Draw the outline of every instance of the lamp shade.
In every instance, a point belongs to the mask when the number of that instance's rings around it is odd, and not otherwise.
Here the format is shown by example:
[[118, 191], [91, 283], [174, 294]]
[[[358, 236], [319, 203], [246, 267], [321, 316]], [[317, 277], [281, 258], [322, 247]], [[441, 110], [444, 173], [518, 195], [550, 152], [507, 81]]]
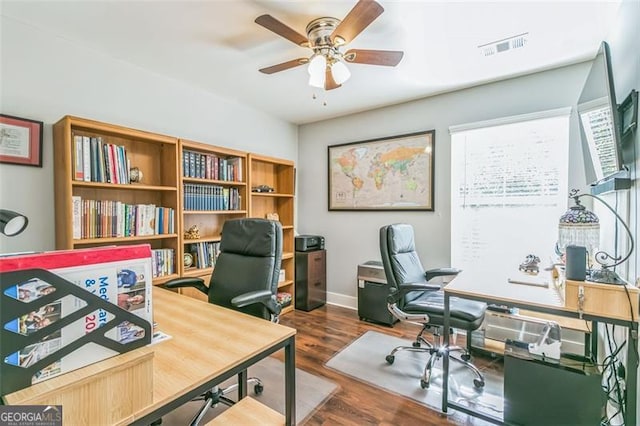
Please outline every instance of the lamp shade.
[[13, 211], [0, 209], [0, 232], [7, 236], [13, 236], [17, 235], [23, 231], [27, 227], [28, 223], [28, 218], [23, 215]]
[[350, 78], [351, 74], [347, 66], [343, 62], [338, 60], [332, 66], [332, 72], [334, 80], [337, 84], [342, 84]]
[[[570, 196], [577, 203], [561, 216], [559, 223], [558, 249], [564, 252], [568, 244], [586, 247], [594, 258], [597, 263], [601, 265], [600, 269], [590, 271], [589, 281], [604, 283], [625, 284], [624, 280], [620, 278], [613, 268], [627, 261], [633, 252], [634, 246], [633, 235], [625, 222], [615, 210], [600, 197], [590, 194], [578, 194], [578, 190], [570, 190]], [[580, 204], [579, 198], [589, 196], [599, 201], [613, 214], [623, 227], [629, 239], [628, 253], [623, 256], [611, 255], [603, 251], [595, 251], [599, 246], [599, 220], [597, 216]], [[618, 247], [617, 232], [614, 247]]]
[[319, 88], [323, 88], [324, 87], [325, 79], [325, 75], [326, 74], [323, 73], [319, 74], [311, 74], [309, 80], [309, 85], [315, 87]]
[[326, 63], [326, 59], [324, 55], [320, 54], [315, 54], [309, 62], [308, 71], [310, 75], [309, 85], [316, 87], [323, 88], [325, 81]]
[[558, 228], [559, 229], [558, 242], [559, 249], [564, 252], [567, 245], [573, 245], [585, 247], [592, 255], [599, 246], [600, 230], [599, 219], [595, 214], [587, 209], [576, 201], [576, 205], [569, 208], [560, 218]]

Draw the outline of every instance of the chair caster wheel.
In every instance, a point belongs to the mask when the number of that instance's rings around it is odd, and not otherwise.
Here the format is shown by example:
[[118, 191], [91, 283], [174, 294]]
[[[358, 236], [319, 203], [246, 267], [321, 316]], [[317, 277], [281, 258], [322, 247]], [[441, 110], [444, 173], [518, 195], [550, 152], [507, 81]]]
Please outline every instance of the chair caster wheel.
[[479, 389], [483, 388], [485, 384], [484, 380], [480, 380], [482, 379], [475, 378], [473, 381], [474, 385], [477, 389]]
[[264, 389], [264, 385], [260, 384], [256, 384], [254, 387], [254, 391], [256, 395], [261, 395]]
[[161, 418], [157, 420], [152, 422], [150, 425], [151, 426], [156, 426], [162, 424], [162, 418]]
[[429, 388], [429, 382], [421, 378], [420, 385], [422, 389], [426, 389]]
[[387, 355], [385, 359], [388, 364], [393, 364], [395, 359], [395, 356], [393, 355]]
[[421, 345], [420, 342], [416, 341], [412, 343], [412, 345], [414, 348], [418, 348], [422, 346]]
[[471, 355], [467, 353], [461, 355], [461, 359], [468, 362], [471, 358]]

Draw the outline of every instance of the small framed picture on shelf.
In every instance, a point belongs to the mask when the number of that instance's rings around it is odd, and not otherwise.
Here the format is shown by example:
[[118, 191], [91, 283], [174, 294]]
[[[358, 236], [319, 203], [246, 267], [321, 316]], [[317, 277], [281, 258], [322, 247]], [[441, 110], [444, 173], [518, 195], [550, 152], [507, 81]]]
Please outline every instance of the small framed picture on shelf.
[[43, 122], [1, 114], [0, 115], [0, 162], [5, 163], [41, 167], [42, 167]]

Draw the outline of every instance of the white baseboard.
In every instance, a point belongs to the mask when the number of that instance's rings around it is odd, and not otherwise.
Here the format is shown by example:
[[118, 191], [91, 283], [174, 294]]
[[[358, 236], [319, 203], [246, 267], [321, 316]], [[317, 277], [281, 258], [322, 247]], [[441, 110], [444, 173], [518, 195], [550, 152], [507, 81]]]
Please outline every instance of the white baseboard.
[[327, 292], [327, 303], [333, 305], [339, 306], [350, 309], [357, 310], [357, 298], [353, 296], [347, 296], [343, 294]]

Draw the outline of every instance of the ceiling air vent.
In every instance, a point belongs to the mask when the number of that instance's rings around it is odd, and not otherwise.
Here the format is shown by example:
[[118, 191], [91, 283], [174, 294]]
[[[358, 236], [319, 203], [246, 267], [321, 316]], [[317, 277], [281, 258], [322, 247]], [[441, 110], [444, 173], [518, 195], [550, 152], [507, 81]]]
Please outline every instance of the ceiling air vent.
[[483, 57], [484, 56], [490, 56], [501, 53], [511, 50], [525, 47], [527, 43], [528, 37], [528, 33], [523, 33], [511, 37], [495, 41], [478, 46]]

